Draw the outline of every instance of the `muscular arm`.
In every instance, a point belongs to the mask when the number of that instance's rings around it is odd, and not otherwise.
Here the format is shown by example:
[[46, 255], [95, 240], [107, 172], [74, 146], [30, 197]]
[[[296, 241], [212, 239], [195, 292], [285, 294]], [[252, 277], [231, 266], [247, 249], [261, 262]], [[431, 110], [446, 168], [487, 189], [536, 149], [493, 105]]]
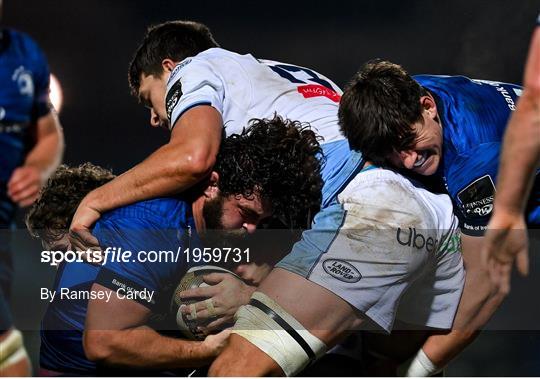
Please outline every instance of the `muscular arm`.
[[83, 341], [85, 353], [90, 360], [110, 365], [135, 368], [154, 369], [171, 369], [183, 367], [197, 367], [208, 363], [219, 353], [214, 342], [221, 337], [214, 336], [208, 341], [198, 342], [166, 337], [161, 335], [151, 328], [144, 326], [150, 314], [149, 309], [134, 301], [117, 298], [116, 293], [98, 284], [94, 284], [91, 291], [108, 291], [112, 293], [110, 301], [100, 300], [90, 300], [89, 302]]
[[176, 123], [172, 131], [170, 141], [152, 154], [144, 161], [105, 185], [89, 193], [80, 204], [73, 218], [71, 229], [75, 231], [82, 230], [88, 230], [103, 212], [128, 204], [156, 197], [174, 194], [189, 188], [206, 176], [214, 165], [221, 139], [221, 135], [223, 126], [221, 116], [218, 111], [209, 106], [198, 106], [187, 111]]
[[505, 135], [500, 164], [493, 214], [489, 223], [482, 252], [484, 265], [489, 268], [491, 280], [499, 287], [501, 292], [509, 292], [512, 266], [515, 259], [518, 271], [523, 275], [528, 275], [528, 242], [524, 212], [525, 207], [535, 175], [535, 170], [540, 162], [540, 27], [537, 27], [533, 35], [525, 68], [524, 89], [515, 111], [510, 119]]
[[494, 212], [506, 212], [522, 214], [527, 200], [534, 176], [534, 172], [540, 161], [540, 27], [536, 27], [530, 46], [529, 54], [525, 70], [523, 93], [511, 118], [506, 131], [501, 159], [500, 168]]
[[[358, 328], [364, 319], [345, 301], [322, 287], [286, 270], [275, 268], [260, 286], [259, 291], [264, 293], [275, 301], [315, 336], [325, 343], [327, 347], [331, 347], [347, 335], [348, 331]], [[242, 337], [232, 334], [229, 343], [212, 365], [209, 372], [209, 376], [256, 376], [283, 375], [283, 371], [273, 359], [247, 340]]]
[[12, 200], [22, 206], [28, 206], [35, 200], [42, 185], [56, 169], [61, 161], [64, 149], [64, 139], [60, 123], [55, 112], [51, 111], [37, 120], [37, 141], [35, 145], [27, 155], [23, 166], [16, 169], [13, 173], [8, 184], [8, 193]]

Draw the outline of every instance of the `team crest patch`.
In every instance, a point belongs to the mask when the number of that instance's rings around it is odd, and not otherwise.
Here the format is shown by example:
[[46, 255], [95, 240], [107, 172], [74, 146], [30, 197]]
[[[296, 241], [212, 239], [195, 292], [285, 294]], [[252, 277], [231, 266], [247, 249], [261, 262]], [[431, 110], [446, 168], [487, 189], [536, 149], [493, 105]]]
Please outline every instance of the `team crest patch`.
[[495, 186], [490, 175], [486, 175], [469, 184], [469, 185], [459, 192], [457, 196], [461, 203], [464, 216], [468, 218], [483, 218], [491, 214], [493, 207], [493, 203], [495, 191]]
[[181, 82], [182, 81], [178, 80], [172, 85], [171, 89], [167, 92], [166, 99], [166, 108], [167, 116], [169, 123], [173, 124], [171, 119], [173, 111], [178, 102], [182, 95], [182, 87]]
[[343, 260], [335, 259], [328, 259], [323, 262], [323, 268], [328, 274], [341, 281], [349, 283], [354, 283], [359, 281], [362, 277], [359, 271], [351, 264]]

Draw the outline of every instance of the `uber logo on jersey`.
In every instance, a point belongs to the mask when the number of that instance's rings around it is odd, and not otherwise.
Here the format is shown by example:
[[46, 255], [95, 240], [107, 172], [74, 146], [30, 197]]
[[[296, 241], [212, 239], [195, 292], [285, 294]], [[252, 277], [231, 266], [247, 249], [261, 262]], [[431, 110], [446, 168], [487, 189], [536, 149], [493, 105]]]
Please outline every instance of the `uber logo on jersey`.
[[172, 113], [179, 100], [182, 95], [182, 88], [181, 81], [177, 80], [172, 86], [170, 90], [167, 92], [166, 99], [166, 107], [167, 117], [170, 123], [172, 123], [171, 116], [172, 118]]
[[362, 276], [358, 270], [351, 264], [343, 260], [335, 259], [328, 259], [323, 262], [323, 268], [328, 274], [341, 281], [349, 283], [354, 283], [359, 281]]
[[458, 193], [458, 199], [460, 200], [463, 213], [464, 213], [465, 217], [476, 218], [482, 218], [490, 214], [493, 208], [493, 202], [495, 191], [495, 186], [490, 175], [486, 175], [472, 182]]
[[421, 250], [425, 248], [428, 253], [432, 253], [438, 250], [439, 241], [429, 236], [427, 238], [422, 234], [415, 229], [417, 228], [407, 228], [408, 232], [398, 227], [396, 237], [397, 241], [400, 245], [407, 246], [411, 246], [417, 249]]

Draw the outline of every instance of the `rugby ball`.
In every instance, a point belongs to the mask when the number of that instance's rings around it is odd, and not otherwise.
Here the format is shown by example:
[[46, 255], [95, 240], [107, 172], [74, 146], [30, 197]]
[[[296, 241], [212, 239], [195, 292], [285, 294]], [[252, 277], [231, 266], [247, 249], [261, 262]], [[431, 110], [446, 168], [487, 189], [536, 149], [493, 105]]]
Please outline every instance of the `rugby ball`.
[[170, 307], [171, 308], [171, 312], [175, 317], [177, 326], [182, 334], [188, 338], [194, 340], [203, 340], [206, 336], [202, 333], [197, 331], [197, 326], [204, 326], [213, 320], [191, 320], [189, 316], [180, 312], [180, 308], [181, 304], [188, 305], [205, 300], [205, 298], [192, 298], [183, 302], [180, 297], [180, 293], [188, 289], [202, 287], [206, 287], [210, 286], [203, 281], [203, 276], [213, 273], [228, 273], [240, 279], [236, 274], [226, 269], [216, 266], [207, 265], [205, 266], [199, 266], [190, 268], [182, 278], [180, 281], [173, 294]]

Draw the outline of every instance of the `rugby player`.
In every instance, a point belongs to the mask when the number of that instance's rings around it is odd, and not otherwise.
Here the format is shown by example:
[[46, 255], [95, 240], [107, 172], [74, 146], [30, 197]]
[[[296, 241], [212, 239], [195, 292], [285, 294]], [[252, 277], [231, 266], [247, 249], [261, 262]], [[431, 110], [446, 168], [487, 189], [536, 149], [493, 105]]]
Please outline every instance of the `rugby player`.
[[[385, 61], [373, 61], [367, 63], [353, 78], [346, 89], [340, 107], [340, 124], [352, 147], [361, 150], [367, 158], [382, 166], [401, 168], [419, 175], [440, 179], [453, 201], [455, 211], [460, 221], [464, 259], [467, 270], [466, 285], [453, 331], [449, 334], [431, 337], [423, 348], [435, 367], [441, 368], [476, 337], [478, 329], [486, 323], [505, 297], [505, 292], [499, 291], [490, 281], [481, 259], [482, 236], [492, 211], [502, 138], [510, 115], [522, 90], [518, 85], [481, 80], [474, 80], [461, 76], [442, 76], [420, 75], [412, 77], [399, 65]], [[528, 222], [536, 226], [540, 221], [540, 193], [536, 189], [529, 203]]]
[[[271, 120], [255, 120], [248, 129], [240, 134], [233, 134], [222, 141], [213, 172], [201, 184], [181, 196], [143, 201], [105, 213], [93, 229], [103, 246], [132, 251], [191, 249], [200, 246], [211, 229], [228, 231], [236, 236], [253, 232], [260, 221], [272, 215], [285, 218], [294, 218], [319, 206], [322, 186], [319, 161], [315, 156], [321, 152], [315, 133], [296, 122], [285, 121], [277, 117]], [[104, 265], [81, 262], [61, 263], [55, 283], [56, 299], [49, 306], [42, 325], [41, 366], [45, 375], [87, 375], [107, 373], [135, 374], [135, 370], [168, 370], [207, 364], [221, 350], [228, 331], [208, 337], [202, 342], [182, 340], [161, 335], [150, 327], [156, 317], [168, 312], [172, 293], [189, 266], [184, 255], [176, 262], [166, 261], [151, 263], [130, 259], [126, 262], [107, 260]], [[112, 179], [110, 172], [90, 165], [73, 169], [62, 167], [49, 182], [29, 214], [27, 223], [31, 231], [45, 241], [48, 250], [70, 250], [66, 232], [79, 201], [92, 189]], [[108, 299], [59, 299], [62, 288], [91, 293], [109, 293]], [[155, 293], [153, 297], [120, 298], [113, 292], [130, 287], [137, 293]], [[253, 290], [241, 285], [244, 296], [236, 292], [234, 299], [246, 304]]]
[[[12, 265], [10, 238], [8, 231], [13, 225], [17, 205], [23, 207], [30, 205], [36, 198], [41, 186], [60, 163], [63, 151], [63, 138], [59, 121], [49, 102], [49, 70], [45, 56], [36, 43], [26, 34], [7, 28], [0, 28], [0, 58], [3, 62], [0, 66], [0, 259], [0, 376], [17, 376], [30, 375], [30, 364], [23, 346], [21, 333], [15, 329], [8, 304], [11, 289]], [[0, 21], [2, 10], [2, 1], [0, 0]]]
[[[236, 376], [295, 375], [355, 330], [378, 330], [386, 332], [407, 327], [418, 329], [428, 335], [434, 330], [444, 330], [451, 327], [458, 305], [464, 282], [464, 273], [460, 250], [458, 222], [453, 214], [451, 201], [446, 194], [434, 194], [395, 172], [372, 165], [368, 162], [338, 196], [338, 204], [332, 208], [332, 216], [324, 220], [327, 228], [306, 230], [313, 240], [321, 241], [316, 245], [308, 243], [304, 239], [295, 244], [293, 251], [280, 261], [252, 296], [249, 305], [241, 307], [235, 316], [236, 322], [228, 344], [212, 365], [209, 372], [210, 376]], [[417, 366], [424, 358], [420, 356], [413, 361]], [[411, 374], [419, 375], [417, 367]]]
[[489, 264], [492, 281], [503, 291], [509, 291], [511, 270], [514, 259], [519, 272], [523, 275], [528, 275], [528, 247], [525, 221], [524, 216], [526, 205], [540, 160], [540, 124], [539, 120], [540, 82], [540, 29], [537, 25], [532, 38], [523, 81], [524, 87], [522, 95], [516, 106], [516, 110], [511, 117], [505, 134], [500, 163], [499, 177], [497, 183], [497, 193], [494, 204], [493, 214], [488, 225], [483, 248], [484, 261]]
[[150, 125], [166, 127], [172, 131], [169, 143], [161, 147], [140, 164], [101, 187], [91, 192], [84, 198], [75, 215], [71, 227], [73, 245], [82, 250], [100, 245], [88, 232], [94, 222], [107, 210], [145, 199], [178, 193], [187, 189], [208, 175], [214, 163], [222, 136], [240, 131], [252, 117], [270, 118], [276, 113], [288, 119], [309, 123], [318, 135], [322, 135], [325, 160], [322, 170], [324, 185], [321, 212], [326, 211], [346, 182], [361, 166], [361, 154], [350, 151], [348, 144], [339, 131], [337, 114], [341, 91], [330, 79], [308, 68], [273, 61], [258, 59], [249, 54], [243, 55], [220, 48], [207, 27], [199, 23], [187, 21], [171, 21], [149, 28], [130, 65], [129, 80], [133, 92], [150, 111]]

